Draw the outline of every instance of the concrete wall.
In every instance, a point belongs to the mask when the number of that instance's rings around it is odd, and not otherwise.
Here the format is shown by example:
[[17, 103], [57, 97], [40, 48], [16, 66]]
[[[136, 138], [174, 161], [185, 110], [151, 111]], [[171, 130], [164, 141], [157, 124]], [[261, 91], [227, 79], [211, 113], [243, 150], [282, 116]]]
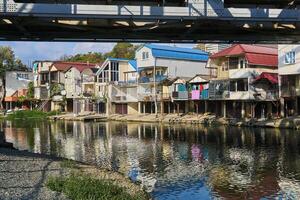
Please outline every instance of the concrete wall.
[[[300, 46], [298, 45], [279, 45], [278, 48], [278, 71], [279, 75], [287, 75], [296, 74], [300, 74]], [[285, 54], [291, 51], [295, 51], [295, 63], [293, 64], [285, 64]]]
[[128, 114], [138, 114], [138, 103], [129, 103], [127, 104]]
[[167, 67], [168, 67], [168, 76], [171, 77], [179, 77], [177, 76], [186, 77], [192, 77], [196, 75], [194, 74], [203, 74], [208, 75], [209, 73], [209, 69], [206, 68], [206, 62], [201, 62], [185, 60], [167, 59], [161, 58], [157, 58], [156, 65], [156, 66]]
[[77, 98], [81, 96], [81, 76], [80, 71], [73, 67], [72, 66], [65, 74], [65, 79], [66, 85], [65, 83], [66, 97], [69, 98]]
[[[33, 74], [32, 72], [16, 71], [8, 71], [10, 72], [6, 72], [5, 74], [6, 86], [5, 84], [6, 95], [7, 97], [13, 95], [17, 90], [22, 89], [27, 89], [28, 87], [29, 82], [33, 81]], [[24, 79], [20, 77], [21, 76], [24, 74], [26, 74], [28, 75], [28, 79]], [[18, 74], [19, 75], [20, 79], [19, 77], [18, 79]]]
[[[155, 62], [155, 60], [152, 54], [151, 48], [150, 50], [149, 48], [144, 46], [145, 47], [140, 48], [137, 52], [136, 50], [135, 58], [137, 62], [137, 66], [140, 67], [149, 67], [154, 66]], [[148, 59], [144, 59], [142, 58], [143, 52], [147, 52], [149, 54], [149, 58]]]

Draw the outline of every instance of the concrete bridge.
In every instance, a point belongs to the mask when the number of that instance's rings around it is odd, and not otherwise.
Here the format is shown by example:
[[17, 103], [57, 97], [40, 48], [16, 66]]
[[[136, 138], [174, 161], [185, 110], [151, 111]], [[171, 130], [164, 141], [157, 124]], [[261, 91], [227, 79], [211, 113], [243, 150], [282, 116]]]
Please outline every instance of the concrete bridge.
[[273, 43], [300, 43], [300, 12], [295, 5], [291, 6], [290, 2], [286, 0], [287, 6], [280, 5], [274, 9], [274, 4], [268, 7], [270, 0], [265, 0], [267, 6], [248, 8], [234, 4], [234, 0], [230, 0], [226, 5], [226, 0], [150, 0], [132, 1], [98, 0], [0, 0], [0, 40], [10, 41], [86, 41], [97, 42], [120, 41], [143, 42], [180, 42], [184, 43], [205, 42], [235, 42], [252, 43], [256, 42]]

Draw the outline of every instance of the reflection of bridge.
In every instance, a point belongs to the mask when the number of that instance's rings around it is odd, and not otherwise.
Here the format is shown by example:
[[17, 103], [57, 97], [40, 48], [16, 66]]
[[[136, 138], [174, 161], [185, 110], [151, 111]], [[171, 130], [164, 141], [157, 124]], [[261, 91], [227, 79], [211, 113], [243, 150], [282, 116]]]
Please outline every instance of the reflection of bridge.
[[[177, 4], [172, 0], [168, 0], [167, 8], [160, 4], [150, 3], [155, 1], [147, 1], [147, 5], [141, 3], [141, 1], [122, 1], [132, 5], [118, 5], [118, 1], [106, 0], [95, 0], [91, 1], [87, 0], [35, 0], [35, 2], [41, 2], [45, 3], [16, 3], [12, 0], [0, 0], [0, 40], [61, 41], [111, 41], [176, 42], [197, 42], [202, 41], [221, 42], [254, 42], [270, 42], [295, 43], [300, 41], [300, 31], [299, 27], [300, 17], [300, 10], [296, 9], [271, 9], [255, 8], [251, 9], [243, 8], [231, 8], [224, 7], [222, 1], [208, 0], [196, 0], [181, 1]], [[63, 3], [74, 2], [79, 4], [50, 4], [54, 2], [61, 2]], [[15, 0], [19, 2], [30, 2], [30, 0]], [[106, 5], [109, 2], [117, 2], [113, 5]], [[100, 3], [97, 5], [90, 5], [89, 2], [96, 3]], [[134, 2], [139, 2], [144, 5], [133, 4]]]

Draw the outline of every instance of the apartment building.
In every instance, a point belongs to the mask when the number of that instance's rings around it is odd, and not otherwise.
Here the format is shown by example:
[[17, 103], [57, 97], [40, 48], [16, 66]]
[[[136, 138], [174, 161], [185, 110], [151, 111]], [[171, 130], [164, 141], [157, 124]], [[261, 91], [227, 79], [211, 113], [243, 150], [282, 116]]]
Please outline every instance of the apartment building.
[[238, 44], [212, 55], [208, 63], [208, 67], [215, 71], [216, 77], [211, 80], [209, 84], [209, 99], [210, 99], [208, 111], [216, 113], [217, 115], [231, 118], [249, 117], [264, 118], [277, 116], [280, 108], [279, 102], [278, 75], [278, 70], [277, 49], [275, 48], [251, 45]]
[[279, 45], [278, 50], [278, 65], [279, 79], [281, 110], [281, 116], [284, 117], [296, 115], [299, 115], [300, 111], [300, 81], [300, 55], [299, 57], [300, 49], [300, 45]]

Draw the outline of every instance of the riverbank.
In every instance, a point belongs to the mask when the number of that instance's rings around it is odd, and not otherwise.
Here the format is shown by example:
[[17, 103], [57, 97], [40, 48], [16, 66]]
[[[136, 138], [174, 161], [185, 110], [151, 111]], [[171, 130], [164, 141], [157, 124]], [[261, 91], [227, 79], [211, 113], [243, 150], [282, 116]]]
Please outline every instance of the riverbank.
[[219, 125], [227, 125], [245, 127], [258, 127], [279, 128], [300, 129], [300, 116], [295, 116], [286, 118], [266, 119], [245, 119], [227, 118], [217, 117], [213, 114], [208, 113], [202, 114], [196, 115], [198, 114], [167, 114], [163, 115], [147, 114], [135, 114], [127, 115], [113, 114], [109, 116], [106, 116], [102, 114], [84, 113], [75, 116], [75, 115], [71, 113], [60, 115], [50, 116], [49, 119], [54, 120], [87, 121], [91, 120], [94, 121], [112, 121], [135, 122], [162, 123], [169, 124], [196, 124]]
[[225, 125], [245, 127], [258, 127], [279, 128], [300, 129], [300, 116], [291, 117], [282, 119], [281, 118], [275, 119], [242, 119], [244, 120], [233, 118], [219, 118], [212, 114], [207, 113], [202, 115], [190, 114], [184, 114], [180, 115], [174, 114], [163, 115], [163, 116], [159, 115], [157, 116], [152, 114], [144, 115], [112, 115], [106, 119], [108, 120], [129, 122], [149, 122], [156, 123], [177, 124], [195, 124], [218, 125]]
[[[112, 190], [120, 195], [129, 196], [135, 199], [149, 199], [148, 195], [140, 188], [140, 186], [133, 183], [123, 175], [117, 172], [109, 171], [105, 169], [99, 169], [95, 167], [61, 159], [58, 159], [47, 156], [11, 149], [0, 148], [0, 167], [1, 171], [0, 182], [0, 199], [69, 199], [70, 197], [68, 193], [54, 191], [50, 190], [46, 184], [50, 185], [49, 180], [53, 182], [57, 177], [64, 178], [68, 178], [75, 174], [78, 177], [84, 177], [96, 182], [109, 183], [105, 192], [109, 192], [109, 189], [112, 185]], [[85, 192], [93, 192], [93, 188], [79, 188], [78, 192], [85, 189]], [[71, 198], [76, 199], [72, 195]], [[118, 190], [115, 189], [117, 186]]]

